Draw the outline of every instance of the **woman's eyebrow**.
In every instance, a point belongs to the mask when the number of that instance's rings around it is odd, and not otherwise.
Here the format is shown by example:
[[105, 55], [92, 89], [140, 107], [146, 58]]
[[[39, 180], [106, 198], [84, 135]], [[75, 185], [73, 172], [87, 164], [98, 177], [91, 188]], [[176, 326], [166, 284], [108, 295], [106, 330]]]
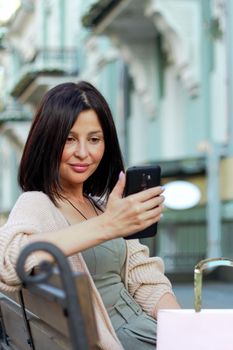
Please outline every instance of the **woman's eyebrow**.
[[[92, 131], [91, 131], [87, 134], [89, 135], [93, 135], [98, 134], [103, 135], [103, 131], [101, 130], [94, 130]], [[78, 134], [77, 132], [71, 130], [69, 133], [69, 135], [74, 135], [74, 136]]]
[[88, 133], [89, 135], [98, 134], [104, 135], [103, 134], [102, 130], [95, 130], [97, 131], [92, 131]]

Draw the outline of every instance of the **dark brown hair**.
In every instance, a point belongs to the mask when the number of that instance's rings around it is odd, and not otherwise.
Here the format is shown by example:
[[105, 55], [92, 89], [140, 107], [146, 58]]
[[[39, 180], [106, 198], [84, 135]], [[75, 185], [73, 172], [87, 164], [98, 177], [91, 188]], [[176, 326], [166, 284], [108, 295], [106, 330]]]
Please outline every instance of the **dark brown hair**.
[[48, 195], [55, 204], [61, 190], [59, 174], [59, 168], [62, 154], [65, 143], [70, 130], [81, 112], [92, 109], [96, 112], [104, 134], [105, 148], [103, 157], [97, 169], [84, 184], [84, 193], [100, 197], [109, 195], [113, 188], [118, 178], [120, 171], [124, 169], [122, 157], [113, 118], [109, 107], [105, 99], [99, 91], [88, 82], [82, 81], [76, 84], [74, 83], [67, 83], [61, 84], [53, 88], [46, 93], [41, 102], [35, 115], [24, 149], [19, 169], [18, 180], [23, 191], [41, 191]]

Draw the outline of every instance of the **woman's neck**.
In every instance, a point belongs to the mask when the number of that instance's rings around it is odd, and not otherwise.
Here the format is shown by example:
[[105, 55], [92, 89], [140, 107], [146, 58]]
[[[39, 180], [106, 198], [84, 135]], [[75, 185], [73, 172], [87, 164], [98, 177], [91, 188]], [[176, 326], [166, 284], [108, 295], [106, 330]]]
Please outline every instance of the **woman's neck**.
[[85, 201], [85, 197], [86, 197], [83, 192], [83, 188], [79, 188], [77, 189], [64, 189], [62, 193], [61, 192], [61, 196], [72, 201], [77, 202], [84, 203]]

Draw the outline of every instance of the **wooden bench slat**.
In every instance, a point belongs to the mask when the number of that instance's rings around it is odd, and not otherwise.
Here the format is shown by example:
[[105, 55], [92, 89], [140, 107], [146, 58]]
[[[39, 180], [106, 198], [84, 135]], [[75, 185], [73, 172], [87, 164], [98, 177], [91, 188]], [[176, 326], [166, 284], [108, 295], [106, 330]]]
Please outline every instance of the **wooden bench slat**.
[[[27, 341], [28, 336], [25, 328], [20, 306], [12, 303], [8, 300], [1, 300], [1, 307], [3, 315], [5, 322], [5, 326], [7, 334], [10, 334], [11, 344], [12, 347], [16, 347], [16, 349], [23, 350], [31, 349]], [[48, 325], [43, 322], [35, 316], [30, 315], [29, 318], [34, 344], [36, 349], [63, 350], [70, 350], [71, 346], [70, 342], [68, 338], [63, 336], [58, 332]]]
[[22, 316], [22, 313], [19, 306], [9, 300], [5, 299], [1, 299], [1, 310], [4, 321], [4, 324], [7, 335], [9, 335], [12, 343], [17, 347], [17, 349], [27, 350], [31, 350], [31, 349], [27, 341], [27, 334]]
[[[61, 305], [58, 304], [57, 301], [48, 300], [44, 297], [33, 293], [27, 289], [23, 289], [23, 293], [24, 301], [30, 321], [31, 329], [36, 349], [63, 350], [67, 350], [72, 348], [69, 339], [69, 330], [66, 316]], [[22, 312], [19, 305], [19, 300], [18, 293], [4, 293], [0, 299], [0, 303], [6, 330], [12, 338], [12, 330], [16, 329], [17, 338], [22, 340], [13, 339], [12, 348], [16, 346], [15, 350], [32, 350], [27, 343], [27, 334], [22, 316]], [[75, 278], [76, 291], [79, 299], [81, 311], [84, 321], [90, 349], [98, 349], [98, 336], [90, 290], [89, 283], [85, 275], [78, 274]], [[50, 282], [57, 287], [61, 287], [61, 282], [59, 276], [54, 276]], [[45, 343], [50, 344], [46, 349]]]

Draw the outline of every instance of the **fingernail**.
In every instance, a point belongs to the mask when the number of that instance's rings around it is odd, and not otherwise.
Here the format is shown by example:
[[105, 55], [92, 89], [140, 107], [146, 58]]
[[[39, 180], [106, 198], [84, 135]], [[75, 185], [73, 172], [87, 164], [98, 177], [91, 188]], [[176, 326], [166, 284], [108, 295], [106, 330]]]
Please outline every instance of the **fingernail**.
[[165, 186], [161, 186], [162, 191], [165, 191]]
[[122, 170], [119, 174], [119, 179], [122, 179], [124, 175], [124, 172]]

